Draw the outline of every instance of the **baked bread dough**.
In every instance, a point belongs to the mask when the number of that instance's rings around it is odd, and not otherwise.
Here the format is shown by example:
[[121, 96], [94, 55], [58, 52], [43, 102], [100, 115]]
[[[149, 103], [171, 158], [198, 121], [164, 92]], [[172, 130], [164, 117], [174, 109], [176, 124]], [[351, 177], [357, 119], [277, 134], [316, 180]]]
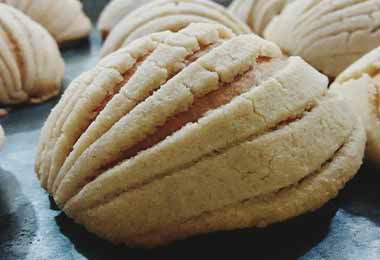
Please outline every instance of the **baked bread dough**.
[[318, 208], [334, 196], [356, 172], [361, 164], [365, 145], [365, 131], [344, 100], [327, 92], [328, 79], [298, 57], [285, 58], [277, 46], [252, 34], [235, 36], [222, 25], [195, 23], [177, 32], [156, 33], [139, 39], [103, 59], [97, 66], [74, 81], [50, 115], [42, 131], [36, 164], [38, 178], [64, 212], [92, 232], [115, 243], [124, 243], [137, 246], [157, 246], [198, 234], [214, 231], [269, 225]]
[[284, 8], [286, 4], [295, 0], [234, 0], [230, 6], [229, 10], [243, 21], [248, 24], [251, 29], [257, 34], [262, 35], [266, 27], [271, 20], [277, 15], [281, 13]]
[[105, 8], [102, 12], [99, 18], [98, 24], [98, 28], [104, 40], [113, 28], [126, 16], [130, 13], [144, 4], [152, 2], [154, 0], [138, 0], [140, 1], [132, 0], [112, 0]]
[[60, 45], [72, 42], [86, 37], [90, 34], [92, 26], [90, 19], [86, 16], [82, 10], [82, 3], [78, 0], [0, 0], [0, 3], [4, 3], [12, 6], [20, 10], [47, 29], [50, 33]]
[[364, 56], [345, 70], [336, 80], [331, 86], [331, 90], [346, 98], [353, 109], [362, 120], [367, 132], [367, 140], [366, 157], [368, 161], [378, 166], [380, 165], [380, 49], [378, 47]]
[[16, 9], [10, 6], [4, 4], [0, 4], [0, 104], [37, 103], [44, 101], [59, 93], [61, 83], [64, 73], [64, 63], [57, 46], [56, 42], [44, 28]]
[[331, 77], [335, 77], [352, 63], [365, 54], [380, 45], [380, 2], [377, 0], [365, 0], [361, 1], [343, 0], [338, 1], [326, 0], [305, 0], [291, 2], [279, 16], [275, 17], [267, 27], [264, 33], [266, 39], [276, 42], [287, 54], [300, 56], [316, 68]]
[[158, 0], [142, 6], [123, 18], [111, 32], [105, 42], [101, 52], [103, 57], [136, 39], [147, 35], [151, 33], [169, 30], [174, 32], [179, 30], [194, 22], [202, 22], [219, 23], [229, 28], [236, 34], [250, 33], [251, 31], [247, 25], [231, 14], [222, 6], [207, 0]]

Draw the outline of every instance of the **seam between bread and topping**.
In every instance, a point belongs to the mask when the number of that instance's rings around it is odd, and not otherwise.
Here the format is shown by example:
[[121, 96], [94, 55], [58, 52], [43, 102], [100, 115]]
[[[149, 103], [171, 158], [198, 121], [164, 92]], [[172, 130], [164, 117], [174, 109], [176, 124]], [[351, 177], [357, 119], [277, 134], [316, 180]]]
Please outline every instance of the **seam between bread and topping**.
[[[49, 178], [51, 164], [52, 154], [51, 154], [54, 150], [58, 140], [62, 134], [62, 130], [67, 121], [74, 109], [75, 105], [82, 95], [87, 90], [88, 86], [92, 84], [96, 77], [96, 75], [92, 75], [89, 85], [84, 85], [82, 80], [78, 81], [75, 91], [70, 97], [68, 97], [67, 103], [62, 106], [61, 113], [58, 114], [53, 123], [49, 132], [49, 136], [46, 142], [44, 153], [42, 163], [42, 167], [43, 175], [45, 175], [45, 178]], [[44, 180], [42, 183], [45, 184]]]
[[[93, 181], [98, 177], [108, 170], [113, 168], [124, 161], [126, 160], [121, 159], [117, 159], [117, 161], [116, 162], [111, 164], [111, 166], [106, 165], [107, 168], [101, 167], [97, 168], [91, 175], [87, 176], [84, 178], [82, 178], [82, 182], [84, 182], [77, 185], [77, 190], [62, 204], [64, 204], [69, 200], [72, 198], [82, 190], [85, 186]], [[238, 78], [239, 80], [245, 75], [251, 71], [252, 69], [248, 68], [238, 74], [234, 79]], [[194, 99], [199, 99], [199, 98], [204, 97], [207, 93], [203, 93], [200, 97], [196, 95], [190, 90], [192, 94]], [[218, 73], [218, 72], [211, 69], [206, 66], [204, 66], [200, 64], [205, 70], [210, 71], [208, 72]], [[225, 83], [221, 78], [219, 75], [219, 78], [218, 89]], [[226, 84], [231, 85], [232, 83], [236, 83], [236, 80], [233, 81]], [[61, 186], [62, 180], [63, 182], [64, 177], [63, 177], [58, 185], [58, 186]], [[261, 57], [267, 57], [265, 56], [257, 56], [256, 60], [260, 58]], [[209, 93], [215, 92], [212, 89]], [[60, 187], [59, 187], [54, 191], [56, 191], [60, 189]], [[235, 98], [239, 96], [241, 97], [241, 95], [240, 95], [233, 97]], [[194, 103], [194, 100], [193, 101], [191, 105], [191, 107]], [[255, 63], [254, 61], [253, 66], [255, 66], [256, 62]], [[189, 108], [184, 111], [187, 111], [191, 108]], [[185, 125], [180, 128], [187, 126]], [[258, 85], [254, 86], [252, 87], [258, 87], [256, 86]], [[204, 114], [201, 118], [205, 116]], [[227, 104], [231, 102], [231, 101], [227, 103]], [[167, 122], [168, 118], [165, 122]], [[174, 132], [178, 132], [178, 129], [177, 131]], [[187, 85], [186, 88], [188, 88]], [[127, 159], [128, 160], [131, 158]]]
[[[69, 115], [78, 99], [82, 94], [85, 90], [86, 86], [82, 85], [83, 82], [89, 74], [82, 74], [78, 79], [74, 80], [69, 88], [63, 95], [60, 101], [50, 114], [41, 134], [47, 134], [47, 137], [42, 140], [41, 147], [38, 153], [39, 154], [38, 159], [40, 159], [39, 168], [38, 168], [41, 175], [45, 175], [50, 174], [46, 171], [43, 171], [47, 164], [51, 165], [47, 160], [45, 156], [46, 152], [51, 152], [55, 145], [51, 145], [50, 143], [55, 141], [58, 137], [58, 133]], [[96, 75], [91, 75], [90, 83], [92, 82]], [[71, 88], [74, 90], [71, 93]], [[50, 161], [50, 156], [48, 156], [48, 157]], [[44, 135], [40, 135], [44, 137]]]
[[[85, 208], [89, 210], [100, 207], [104, 205], [122, 195], [126, 193], [140, 189], [147, 185], [165, 178], [170, 177], [182, 170], [186, 169], [199, 163], [207, 159], [223, 154], [236, 146], [246, 142], [250, 142], [255, 140], [255, 139], [272, 133], [286, 127], [290, 124], [300, 120], [309, 112], [318, 107], [316, 101], [311, 101], [304, 109], [297, 114], [293, 116], [287, 118], [273, 125], [266, 128], [262, 131], [250, 136], [247, 138], [243, 138], [235, 141], [222, 148], [212, 150], [208, 153], [202, 155], [196, 159], [181, 165], [165, 171], [147, 179], [141, 183], [135, 185], [130, 187], [126, 190], [120, 191], [116, 193], [112, 193], [108, 194], [107, 199], [103, 199], [100, 204], [95, 205], [92, 207]], [[261, 117], [263, 115], [256, 114]], [[248, 101], [252, 102], [251, 100]], [[75, 196], [71, 197], [74, 198]]]
[[[49, 132], [49, 137], [45, 143], [53, 142], [55, 144], [50, 146], [53, 149], [49, 149], [45, 152], [51, 151], [50, 152], [54, 151], [56, 145], [62, 133], [62, 129], [67, 122], [67, 121], [75, 110], [77, 102], [89, 88], [97, 78], [98, 73], [91, 76], [91, 79], [87, 82], [85, 75], [83, 73], [84, 79], [79, 78], [77, 84], [81, 86], [81, 88], [77, 87], [78, 89], [69, 96], [66, 101], [66, 105], [62, 105], [61, 113], [56, 117], [53, 123]], [[137, 61], [139, 57], [133, 57], [134, 63], [125, 73], [121, 73], [116, 69], [109, 66], [100, 66], [87, 73], [95, 72], [97, 68], [100, 70], [112, 69], [113, 70], [120, 74], [121, 78], [125, 74], [127, 74], [129, 70], [133, 68]], [[45, 156], [40, 156], [45, 159], [43, 159], [41, 164], [48, 164], [48, 172], [44, 175], [50, 175], [50, 165], [51, 167], [50, 159], [46, 162], [47, 161]], [[75, 84], [75, 80], [74, 82], [71, 84]], [[45, 153], [43, 149], [41, 151]], [[47, 156], [50, 158], [51, 155]], [[46, 145], [43, 146], [46, 148]]]
[[[146, 96], [146, 97], [141, 100], [137, 100], [127, 95], [127, 93], [123, 92], [119, 94], [122, 94], [124, 98], [131, 100], [131, 101], [142, 102], [152, 95], [156, 89], [152, 91]], [[201, 49], [197, 51], [188, 55], [184, 61], [185, 64], [190, 64], [192, 62], [188, 63], [187, 63], [187, 59], [191, 59], [194, 56], [200, 52], [204, 51], [206, 49]], [[134, 66], [134, 68], [131, 68], [127, 73], [128, 73], [132, 72], [130, 70], [133, 70], [133, 72], [130, 76], [131, 79], [137, 70], [139, 66]], [[165, 82], [161, 83], [161, 85], [157, 88], [159, 88], [168, 81], [174, 76], [175, 76], [175, 72], [174, 75], [170, 75], [166, 80]], [[150, 62], [154, 62], [156, 66], [166, 70], [168, 70], [169, 69], [165, 68], [162, 67], [154, 61], [150, 61]], [[142, 60], [139, 65], [142, 65], [143, 63], [152, 53], [151, 53], [145, 57], [146, 58]], [[120, 84], [123, 86], [129, 81], [125, 81]], [[105, 131], [99, 138], [104, 135], [107, 131]], [[84, 130], [82, 134], [85, 134], [87, 129], [85, 130]], [[97, 119], [95, 118], [91, 121], [93, 122]], [[112, 96], [112, 97], [116, 95], [116, 93]], [[103, 108], [105, 107], [104, 105]], [[80, 138], [79, 136], [78, 139]]]
[[[209, 51], [213, 50], [212, 46], [213, 46], [220, 43], [218, 42], [223, 41], [223, 40], [221, 36], [219, 36], [217, 41], [210, 44], [204, 45], [195, 37], [194, 38], [196, 39], [198, 43], [201, 48], [197, 51], [188, 54], [182, 62], [188, 66], [199, 59], [201, 57], [197, 57], [194, 61], [188, 62], [188, 59], [192, 60], [191, 59], [198, 54], [203, 52], [205, 51], [207, 52], [200, 56], [206, 55]], [[64, 175], [57, 180], [58, 182], [53, 184], [55, 185], [54, 191], [56, 191], [60, 185], [60, 184], [64, 178]], [[173, 73], [173, 75], [168, 75], [171, 76], [167, 78], [165, 82], [161, 83], [158, 87], [159, 90], [166, 82], [167, 82], [173, 77], [179, 73], [177, 72], [178, 73]], [[153, 93], [151, 93], [151, 94], [145, 97], [141, 102], [145, 101], [146, 99], [150, 97]], [[122, 93], [124, 97], [129, 99], [130, 97], [127, 96], [126, 93]], [[70, 171], [74, 164], [72, 164], [70, 168], [66, 172]], [[134, 106], [127, 114], [131, 112], [136, 106]], [[87, 150], [89, 146], [81, 153], [82, 154]], [[104, 132], [101, 136], [103, 136], [109, 129], [108, 130]], [[175, 47], [177, 46], [172, 45], [168, 45], [171, 46]], [[166, 67], [163, 69], [168, 70]], [[158, 67], [162, 67], [160, 66], [157, 64]], [[84, 134], [85, 132], [81, 133]]]
[[[142, 140], [133, 145], [125, 151], [121, 152], [124, 154], [128, 154], [122, 159], [118, 159], [117, 161], [111, 163], [105, 167], [105, 169], [102, 168], [98, 171], [104, 172], [108, 170], [106, 169], [111, 169], [118, 165], [124, 161], [128, 160], [134, 157], [139, 153], [143, 151], [148, 150], [159, 143], [165, 140], [166, 138], [171, 136], [177, 132], [188, 124], [198, 122], [202, 118], [208, 113], [225, 105], [231, 102], [235, 98], [246, 92], [247, 91], [243, 91], [235, 96], [231, 97], [231, 100], [227, 101], [228, 102], [217, 107], [212, 107], [208, 108], [206, 112], [199, 116], [191, 119], [191, 121], [187, 120], [181, 124], [178, 128], [168, 133], [157, 140], [155, 140], [152, 144], [146, 145], [145, 144], [149, 139], [154, 137], [167, 127], [167, 124], [179, 116], [184, 113], [190, 112], [195, 106], [199, 106], [197, 102], [201, 102], [201, 100], [205, 99], [211, 95], [215, 94], [217, 91], [221, 91], [229, 88], [231, 84], [227, 84], [223, 83], [219, 88], [200, 97], [196, 97], [193, 102], [191, 107], [189, 107], [186, 111], [180, 112], [168, 118], [164, 124], [156, 129], [156, 131], [152, 134], [148, 135]], [[240, 82], [240, 80], [243, 76], [239, 74], [238, 80], [234, 82]], [[252, 89], [258, 85], [254, 85], [248, 88]], [[139, 147], [142, 144], [142, 148], [140, 148], [135, 151], [135, 148]]]
[[[291, 185], [276, 190], [276, 191], [240, 200], [234, 203], [229, 204], [217, 209], [209, 211], [205, 211], [195, 216], [189, 217], [179, 223], [173, 225], [179, 226], [195, 220], [200, 219], [206, 216], [220, 212], [224, 211], [224, 210], [240, 206], [246, 203], [265, 201], [272, 198], [276, 197], [276, 195], [282, 192], [296, 188], [304, 182], [318, 175], [330, 167], [332, 163], [342, 157], [346, 157], [344, 149], [349, 147], [356, 141], [352, 140], [358, 129], [353, 127], [340, 147], [335, 151], [334, 155], [321, 164], [320, 168], [310, 173], [296, 182]], [[140, 234], [135, 234], [131, 236], [131, 240], [137, 240], [134, 238], [143, 237], [149, 235], [153, 235], [159, 233], [163, 230], [167, 229], [169, 226], [163, 226]], [[264, 226], [263, 223], [257, 223], [256, 226]]]
[[[218, 43], [205, 46], [199, 50], [187, 56], [183, 63], [188, 66], [190, 64], [197, 60], [197, 59], [211, 51], [213, 47], [214, 47], [219, 44]], [[137, 100], [130, 97], [125, 94], [128, 94], [124, 92], [122, 93], [124, 97], [133, 101], [139, 102], [143, 102], [145, 100], [153, 94], [155, 90], [152, 90], [144, 99], [140, 100]], [[162, 83], [161, 86], [163, 85], [171, 79], [175, 74], [174, 72], [174, 75], [170, 75], [165, 82]], [[106, 134], [109, 129], [113, 127], [111, 125], [103, 134], [99, 135], [98, 139], [99, 138], [100, 138], [105, 134]], [[144, 141], [151, 136], [149, 136], [145, 139], [141, 141]], [[127, 150], [130, 150], [134, 148], [135, 147], [129, 147], [131, 148]], [[156, 66], [161, 67], [156, 63], [155, 62]], [[199, 57], [198, 54], [202, 54]], [[140, 143], [138, 143], [134, 145], [138, 145]], [[86, 130], [82, 133], [84, 134]], [[87, 147], [88, 148], [91, 144]], [[82, 154], [85, 150], [81, 153]]]
[[[192, 222], [207, 216], [212, 215], [225, 210], [237, 207], [242, 206], [247, 203], [253, 203], [257, 202], [270, 200], [275, 197], [280, 193], [285, 192], [289, 190], [296, 189], [304, 182], [317, 176], [330, 167], [333, 162], [338, 159], [345, 156], [344, 152], [344, 148], [345, 148], [354, 142], [350, 140], [355, 133], [355, 129], [352, 129], [350, 133], [346, 138], [342, 145], [335, 151], [333, 156], [321, 164], [320, 168], [310, 173], [293, 184], [279, 189], [273, 192], [268, 193], [241, 200], [224, 206], [218, 209], [213, 210], [209, 211], [205, 211], [195, 216], [189, 217], [182, 221], [172, 225], [180, 226], [185, 224], [189, 222]], [[167, 227], [163, 226], [156, 229], [152, 229], [151, 231], [144, 232], [140, 234], [135, 234], [131, 236], [131, 240], [135, 240], [141, 237], [152, 235], [159, 233], [163, 230], [167, 229]], [[254, 226], [264, 226], [271, 223], [258, 223]]]
[[[43, 163], [42, 160], [47, 144], [50, 139], [50, 133], [52, 132], [51, 129], [55, 127], [57, 115], [61, 114], [64, 108], [65, 103], [72, 97], [74, 93], [71, 93], [71, 89], [68, 89], [63, 95], [62, 99], [52, 111], [50, 114], [41, 131], [39, 144], [38, 145], [38, 149], [36, 161], [36, 167], [37, 175], [40, 176], [41, 174], [41, 167]], [[78, 88], [73, 89], [77, 91], [78, 91]], [[45, 136], [48, 135], [47, 137]]]
[[[98, 103], [98, 106], [93, 109], [88, 116], [89, 116], [89, 121], [86, 127], [84, 125], [84, 129], [74, 141], [70, 151], [63, 162], [59, 167], [60, 169], [66, 160], [68, 156], [71, 152], [75, 144], [80, 138], [87, 130], [91, 123], [95, 121], [97, 117], [104, 108], [112, 98], [116, 94], [117, 94], [124, 85], [128, 82], [141, 61], [138, 58], [133, 65], [123, 74], [118, 71], [118, 72], [123, 79], [121, 82], [115, 85], [111, 92], [106, 93], [100, 103]], [[48, 172], [48, 184], [50, 188], [50, 183], [54, 181], [58, 173], [59, 172], [52, 174], [52, 164], [50, 164]], [[55, 147], [60, 138], [62, 133], [59, 133], [56, 138], [56, 142], [52, 151], [52, 155], [55, 155]], [[67, 123], [66, 121], [70, 116], [71, 113], [74, 112], [74, 107], [66, 118], [64, 123], [62, 124], [62, 128]], [[83, 94], [89, 87], [93, 83], [91, 83], [85, 87]], [[145, 60], [147, 56], [143, 56], [145, 57], [141, 57], [142, 60]]]
[[[138, 64], [139, 62], [139, 60], [137, 59], [134, 65], [123, 74], [123, 77], [125, 74], [132, 73], [130, 72], [131, 70], [135, 70], [134, 72], [136, 72], [139, 66], [136, 66], [136, 64], [141, 65], [154, 51], [156, 48], [155, 46], [154, 50], [153, 50], [146, 55], [145, 56], [144, 58], [141, 58], [140, 64]], [[133, 101], [133, 100], [135, 100], [128, 96], [123, 92], [124, 93], [121, 93], [124, 97]], [[124, 80], [121, 84], [122, 85], [121, 88], [129, 81], [127, 81]], [[90, 123], [89, 125], [97, 119], [95, 117]], [[86, 89], [91, 85], [93, 81], [86, 87]], [[129, 79], [133, 77], [134, 73], [133, 72], [132, 74]], [[154, 42], [159, 43], [161, 42], [159, 42], [152, 39]], [[86, 133], [84, 132], [88, 129], [84, 130], [82, 134]], [[191, 54], [192, 55], [196, 54], [196, 52]], [[202, 51], [202, 48], [201, 50], [198, 51]], [[156, 66], [160, 67], [159, 65]], [[169, 80], [170, 78], [166, 79]], [[80, 137], [79, 135], [78, 140]], [[134, 59], [136, 59], [135, 56]], [[75, 141], [74, 145], [76, 143]], [[75, 94], [74, 97], [75, 99]], [[79, 98], [78, 96], [77, 99]], [[116, 96], [116, 93], [115, 94]]]

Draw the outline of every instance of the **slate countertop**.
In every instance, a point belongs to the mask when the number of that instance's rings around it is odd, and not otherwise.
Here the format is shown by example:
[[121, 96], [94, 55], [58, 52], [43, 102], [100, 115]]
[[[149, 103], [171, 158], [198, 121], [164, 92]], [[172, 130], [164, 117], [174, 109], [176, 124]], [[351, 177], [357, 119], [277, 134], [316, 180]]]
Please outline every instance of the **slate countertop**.
[[[50, 110], [59, 99], [56, 98], [48, 102], [37, 106], [29, 106], [15, 109], [6, 117], [0, 119], [0, 123], [5, 129], [7, 136], [6, 142], [0, 153], [0, 259], [29, 259], [33, 260], [54, 259], [133, 259], [137, 257], [175, 257], [179, 260], [183, 257], [204, 257], [206, 253], [215, 256], [233, 257], [239, 259], [247, 256], [252, 259], [284, 259], [369, 260], [380, 259], [380, 171], [363, 167], [355, 179], [342, 191], [338, 197], [317, 211], [265, 229], [256, 229], [228, 232], [221, 232], [197, 237], [176, 243], [168, 247], [151, 250], [132, 249], [122, 246], [114, 246], [88, 233], [80, 226], [74, 223], [58, 210], [47, 194], [40, 186], [34, 172], [34, 161], [40, 129]], [[101, 41], [95, 29], [88, 42], [83, 42], [76, 46], [62, 50], [66, 63], [65, 87], [81, 72], [92, 67], [97, 62]], [[95, 23], [99, 12], [107, 1], [103, 0], [84, 0], [84, 7]], [[219, 1], [226, 3], [230, 1]]]

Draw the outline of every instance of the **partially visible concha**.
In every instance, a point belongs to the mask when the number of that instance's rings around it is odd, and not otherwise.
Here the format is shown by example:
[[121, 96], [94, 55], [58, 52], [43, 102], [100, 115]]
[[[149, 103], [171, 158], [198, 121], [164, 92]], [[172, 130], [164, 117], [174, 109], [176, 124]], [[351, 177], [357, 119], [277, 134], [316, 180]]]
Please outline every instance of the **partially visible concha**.
[[175, 32], [180, 30], [193, 22], [202, 22], [219, 23], [230, 29], [237, 34], [251, 33], [251, 31], [247, 25], [234, 16], [224, 7], [208, 0], [156, 0], [151, 3], [142, 6], [123, 18], [115, 27], [111, 32], [107, 38], [102, 49], [102, 56], [107, 55], [132, 41], [149, 34], [168, 30]]
[[193, 24], [177, 32], [156, 33], [139, 39], [103, 59], [97, 66], [74, 81], [50, 115], [42, 131], [36, 164], [38, 178], [64, 212], [92, 232], [115, 243], [144, 246], [155, 246], [191, 236], [215, 231], [268, 225], [317, 209], [330, 199], [353, 177], [361, 164], [365, 145], [365, 133], [357, 118], [349, 109], [345, 101], [327, 91], [328, 79], [298, 57], [284, 57], [277, 46], [252, 34], [235, 36], [228, 29], [216, 24]]
[[59, 51], [57, 44], [48, 32], [44, 28], [16, 9], [10, 6], [4, 4], [0, 4], [0, 104], [4, 105], [26, 103], [38, 103], [46, 100], [58, 94], [64, 74], [64, 63]]
[[367, 145], [366, 156], [368, 160], [375, 165], [380, 166], [380, 48], [377, 48], [364, 56], [341, 73], [331, 87], [332, 91], [337, 93], [348, 100], [353, 109], [360, 117], [367, 131]]
[[356, 60], [374, 48], [380, 45], [380, 0], [364, 0], [360, 1], [344, 0], [335, 1], [327, 0], [303, 0], [301, 1], [294, 1], [286, 6], [281, 14], [273, 19], [264, 32], [264, 37], [269, 40], [276, 42], [287, 54], [300, 56], [316, 68], [331, 77], [335, 77]]
[[90, 34], [92, 27], [90, 19], [85, 15], [82, 9], [82, 3], [78, 0], [0, 0], [0, 3], [4, 3], [12, 6], [20, 10], [47, 29], [52, 36], [54, 37], [58, 44], [70, 43], [80, 39], [85, 38]]
[[262, 35], [266, 27], [273, 18], [277, 15], [281, 13], [284, 8], [286, 4], [295, 0], [234, 0], [230, 6], [229, 10], [243, 21], [248, 24], [253, 31], [259, 35]]
[[141, 6], [148, 3], [152, 2], [154, 0], [112, 0], [105, 8], [102, 12], [99, 18], [98, 27], [102, 36], [104, 40], [112, 30], [123, 18], [136, 9]]
[[3, 144], [5, 139], [5, 134], [3, 129], [1, 125], [0, 126], [0, 149]]

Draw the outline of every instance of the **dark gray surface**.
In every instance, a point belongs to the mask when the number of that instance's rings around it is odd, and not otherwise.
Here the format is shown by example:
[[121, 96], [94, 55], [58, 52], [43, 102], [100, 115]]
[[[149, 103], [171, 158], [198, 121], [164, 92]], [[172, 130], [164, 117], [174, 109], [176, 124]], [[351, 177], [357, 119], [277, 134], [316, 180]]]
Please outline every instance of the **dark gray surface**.
[[[75, 224], [56, 208], [45, 191], [41, 189], [33, 170], [34, 158], [40, 129], [50, 110], [59, 98], [44, 104], [15, 109], [10, 115], [0, 120], [7, 134], [6, 144], [0, 152], [0, 259], [30, 259], [34, 260], [53, 259], [133, 259], [137, 257], [175, 257], [180, 260], [185, 256], [204, 257], [206, 252], [215, 256], [229, 256], [239, 259], [245, 256], [255, 259], [325, 259], [332, 260], [343, 259], [352, 260], [361, 259], [365, 260], [380, 259], [380, 172], [372, 169], [363, 168], [358, 175], [337, 198], [318, 211], [269, 228], [217, 233], [198, 237], [176, 243], [168, 247], [147, 251], [127, 248], [122, 246], [116, 247], [88, 233], [81, 227]], [[100, 43], [99, 37], [94, 30], [89, 43], [84, 42], [74, 48], [63, 50], [63, 54], [67, 64], [65, 82], [65, 86], [80, 73], [93, 65], [96, 61]], [[86, 10], [94, 19], [105, 1], [87, 0], [85, 4]]]

